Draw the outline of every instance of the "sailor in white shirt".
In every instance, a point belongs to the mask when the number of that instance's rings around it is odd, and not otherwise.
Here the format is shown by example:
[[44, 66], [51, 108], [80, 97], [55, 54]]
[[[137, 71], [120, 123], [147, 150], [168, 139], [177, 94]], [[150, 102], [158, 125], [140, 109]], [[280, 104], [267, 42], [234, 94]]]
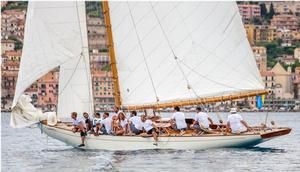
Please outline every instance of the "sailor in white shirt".
[[101, 121], [102, 119], [100, 113], [96, 113], [94, 118], [93, 119], [93, 127], [96, 127], [96, 131], [94, 135], [97, 136], [99, 135], [100, 125], [101, 127]]
[[131, 114], [131, 118], [129, 120], [130, 131], [135, 134], [140, 134], [142, 131], [142, 123], [141, 118], [137, 116], [137, 112], [136, 111], [132, 111]]
[[171, 120], [172, 121], [170, 121], [173, 128], [173, 129], [178, 130], [186, 130], [187, 128], [187, 124], [185, 120], [185, 116], [183, 112], [180, 112], [180, 108], [177, 106], [174, 107], [175, 113], [172, 115]]
[[115, 115], [114, 113], [112, 117], [114, 116], [118, 116], [120, 112], [122, 112], [119, 107], [115, 106], [117, 107], [114, 107], [114, 109]]
[[142, 115], [141, 118], [141, 122], [143, 130], [148, 134], [151, 134], [153, 137], [155, 141], [154, 145], [156, 145], [157, 147], [158, 143], [157, 145], [158, 137], [158, 130], [157, 128], [150, 119], [146, 119], [146, 115]]
[[77, 117], [77, 113], [76, 112], [72, 112], [71, 115], [72, 121], [73, 119], [73, 124], [74, 128], [71, 130], [75, 133], [76, 132], [80, 132], [81, 140], [81, 144], [77, 147], [80, 147], [85, 146], [84, 141], [85, 143], [85, 136], [87, 135], [86, 131], [86, 127], [85, 122], [83, 119]]
[[111, 133], [112, 124], [112, 120], [109, 116], [109, 113], [105, 112], [103, 115], [103, 118], [100, 123], [101, 123], [100, 130], [103, 134], [107, 135]]
[[231, 128], [231, 133], [240, 134], [238, 133], [244, 132], [251, 129], [247, 123], [245, 122], [241, 116], [242, 115], [237, 114], [237, 112], [236, 108], [231, 108], [230, 113], [232, 113], [228, 116], [226, 130], [227, 128], [227, 133]]
[[213, 124], [213, 122], [211, 118], [210, 118], [206, 112], [202, 112], [202, 111], [201, 107], [197, 107], [196, 110], [197, 110], [197, 114], [195, 115], [193, 123], [191, 127], [200, 132], [200, 133], [205, 132], [209, 132], [210, 128], [209, 129], [209, 124]]

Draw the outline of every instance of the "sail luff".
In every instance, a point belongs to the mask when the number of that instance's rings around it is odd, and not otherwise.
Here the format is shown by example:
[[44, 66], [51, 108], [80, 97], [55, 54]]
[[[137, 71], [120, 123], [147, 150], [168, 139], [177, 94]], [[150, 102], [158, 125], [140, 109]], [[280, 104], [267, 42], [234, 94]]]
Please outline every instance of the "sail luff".
[[104, 20], [106, 28], [107, 38], [109, 51], [110, 63], [112, 72], [112, 76], [114, 88], [114, 92], [115, 106], [119, 107], [120, 105], [121, 107], [121, 100], [119, 83], [118, 72], [116, 64], [115, 52], [114, 47], [112, 31], [111, 27], [110, 14], [109, 9], [109, 5], [107, 1], [102, 1], [102, 4], [104, 16]]
[[227, 101], [256, 96], [259, 95], [264, 95], [268, 94], [269, 91], [267, 90], [259, 90], [257, 91], [245, 92], [241, 92], [241, 93], [223, 96], [207, 98], [201, 98], [186, 100], [178, 101], [163, 103], [149, 104], [134, 106], [123, 106], [124, 109], [131, 110], [139, 110], [152, 109], [165, 108], [177, 106], [184, 106], [195, 105], [213, 103]]

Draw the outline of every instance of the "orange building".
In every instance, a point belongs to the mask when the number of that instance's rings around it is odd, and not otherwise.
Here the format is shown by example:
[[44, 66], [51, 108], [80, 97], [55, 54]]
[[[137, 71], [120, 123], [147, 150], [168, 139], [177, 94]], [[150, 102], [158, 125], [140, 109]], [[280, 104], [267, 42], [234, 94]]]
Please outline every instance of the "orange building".
[[109, 109], [114, 106], [114, 96], [113, 94], [114, 90], [113, 88], [112, 73], [110, 72], [98, 70], [93, 70], [92, 73], [93, 90], [94, 98], [94, 105], [96, 110], [102, 110]]
[[293, 31], [297, 31], [299, 29], [298, 24], [299, 20], [297, 16], [292, 15], [282, 14], [283, 15], [279, 15], [273, 16], [273, 17], [271, 21], [271, 26], [277, 27], [275, 28], [277, 29], [287, 29]]
[[58, 80], [59, 74], [58, 69], [57, 69], [50, 72], [37, 81], [38, 92], [38, 96], [37, 103], [40, 108], [45, 111], [55, 111], [57, 106], [58, 94]]

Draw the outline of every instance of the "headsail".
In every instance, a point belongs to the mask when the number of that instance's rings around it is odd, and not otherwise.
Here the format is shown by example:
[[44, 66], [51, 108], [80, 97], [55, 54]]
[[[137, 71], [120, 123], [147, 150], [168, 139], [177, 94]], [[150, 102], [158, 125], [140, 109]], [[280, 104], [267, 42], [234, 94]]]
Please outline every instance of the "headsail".
[[144, 105], [156, 103], [167, 103], [182, 100], [191, 100], [195, 99], [226, 95], [248, 91], [264, 89], [263, 84], [260, 76], [250, 47], [240, 17], [236, 2], [175, 2], [109, 2], [110, 8], [110, 12], [119, 78], [121, 97], [123, 106], [127, 106]]
[[[74, 1], [58, 2], [39, 2], [33, 1], [28, 4], [27, 16], [26, 19], [24, 43], [20, 67], [12, 110], [12, 118], [21, 120], [14, 120], [11, 126], [18, 127], [18, 121], [22, 122], [22, 118], [26, 118], [19, 109], [18, 102], [21, 96], [29, 86], [41, 77], [56, 67], [60, 66], [60, 82], [63, 78], [64, 80], [63, 84], [60, 84], [59, 92], [63, 93], [59, 95], [59, 108], [61, 109], [65, 108], [60, 102], [65, 102], [68, 100], [74, 104], [72, 110], [79, 112], [86, 111], [90, 112], [90, 104], [92, 102], [85, 99], [89, 99], [90, 95], [89, 87], [90, 75], [87, 75], [85, 71], [89, 71], [87, 44], [86, 22], [85, 5], [83, 1], [78, 2]], [[77, 101], [73, 101], [74, 96], [70, 96], [70, 92], [78, 96]], [[69, 112], [60, 110], [65, 115]], [[63, 92], [61, 87], [65, 87], [65, 92]], [[77, 82], [73, 82], [75, 76]], [[76, 85], [80, 82], [80, 86]]]

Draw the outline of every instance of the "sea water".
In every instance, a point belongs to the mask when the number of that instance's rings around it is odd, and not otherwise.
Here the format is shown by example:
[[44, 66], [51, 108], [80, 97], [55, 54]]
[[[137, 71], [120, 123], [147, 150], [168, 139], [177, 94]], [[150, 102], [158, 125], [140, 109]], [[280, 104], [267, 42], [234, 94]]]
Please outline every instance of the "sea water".
[[[196, 171], [200, 172], [207, 171], [214, 171], [218, 172], [223, 171], [233, 172], [238, 171], [257, 171], [261, 172], [268, 171], [274, 172], [281, 171], [300, 171], [300, 113], [269, 113], [267, 121], [274, 120], [278, 126], [287, 126], [292, 128], [292, 132], [288, 135], [263, 143], [253, 148], [232, 148], [200, 150], [153, 150], [131, 151], [91, 151], [74, 148], [44, 135], [38, 128], [13, 129], [9, 125], [10, 113], [2, 113], [1, 118], [1, 140], [2, 144], [1, 153], [1, 170], [4, 172], [21, 172], [25, 171], [52, 172], [60, 171], [64, 172], [91, 171], [133, 171], [142, 172], [167, 171], [181, 172], [190, 171]], [[265, 120], [266, 113], [242, 113], [243, 118], [252, 125], [257, 125]], [[211, 114], [213, 120], [218, 120], [217, 115]], [[225, 122], [226, 114], [220, 114], [221, 117]], [[171, 114], [161, 114], [166, 117]]]

